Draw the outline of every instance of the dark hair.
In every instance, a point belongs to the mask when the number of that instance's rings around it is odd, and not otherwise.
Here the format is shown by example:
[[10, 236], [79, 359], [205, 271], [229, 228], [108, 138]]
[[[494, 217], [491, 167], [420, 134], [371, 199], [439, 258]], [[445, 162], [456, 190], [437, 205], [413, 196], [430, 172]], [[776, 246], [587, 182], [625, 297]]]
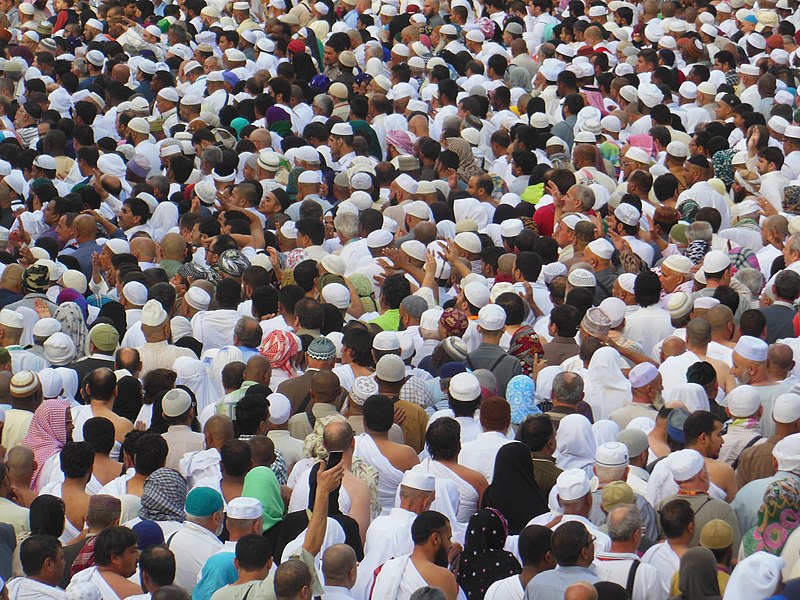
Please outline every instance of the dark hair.
[[134, 466], [137, 473], [148, 476], [160, 468], [165, 464], [169, 449], [167, 442], [161, 435], [154, 433], [145, 433], [136, 440], [134, 448]]
[[585, 526], [581, 523], [576, 521], [569, 521], [559, 526], [553, 533], [551, 539], [552, 551], [559, 565], [566, 566], [575, 565], [579, 558], [582, 550], [590, 543], [591, 537]]
[[566, 337], [570, 338], [576, 335], [581, 320], [581, 316], [577, 308], [568, 304], [564, 304], [559, 306], [554, 307], [550, 315], [550, 321], [555, 325], [558, 336]]
[[369, 429], [381, 433], [388, 432], [393, 424], [394, 410], [392, 401], [388, 396], [382, 395], [374, 395], [367, 398], [364, 402], [362, 409], [364, 421], [364, 425]]
[[169, 548], [163, 545], [155, 545], [147, 548], [141, 553], [139, 561], [139, 569], [148, 575], [152, 581], [160, 587], [171, 585], [174, 581], [176, 570], [176, 563], [174, 554]]
[[115, 440], [115, 431], [113, 423], [109, 419], [102, 417], [95, 417], [87, 420], [84, 424], [82, 429], [84, 440], [90, 444], [96, 453], [105, 454], [109, 454], [113, 448]]
[[516, 439], [526, 445], [533, 452], [537, 452], [541, 451], [554, 434], [554, 426], [549, 416], [545, 414], [533, 415], [525, 418], [519, 426]]
[[138, 540], [137, 534], [127, 527], [121, 526], [117, 526], [104, 529], [97, 536], [95, 540], [94, 553], [95, 563], [99, 566], [106, 566], [110, 564], [113, 556], [121, 555], [129, 548], [136, 545]]
[[689, 446], [697, 442], [701, 434], [711, 435], [715, 428], [716, 423], [722, 423], [720, 417], [708, 411], [698, 410], [689, 415], [684, 423], [683, 430], [684, 431], [685, 445]]
[[57, 538], [63, 534], [65, 523], [65, 506], [63, 500], [55, 496], [45, 495], [39, 496], [33, 500], [29, 508], [29, 514], [30, 530], [32, 534], [36, 534], [51, 535]]
[[428, 541], [433, 533], [441, 532], [448, 523], [448, 519], [442, 514], [438, 512], [429, 510], [418, 515], [414, 520], [411, 527], [411, 536], [412, 540], [415, 545], [421, 545]]
[[433, 460], [444, 459], [453, 459], [457, 458], [461, 448], [460, 438], [461, 432], [460, 424], [454, 419], [450, 417], [441, 417], [431, 422], [427, 430], [425, 436], [425, 441], [428, 452]]
[[742, 313], [739, 324], [741, 335], [745, 335], [755, 337], [760, 337], [763, 333], [766, 327], [766, 320], [764, 315], [759, 309], [748, 309]]
[[654, 272], [648, 270], [637, 274], [634, 284], [634, 293], [635, 301], [642, 307], [647, 307], [657, 303], [660, 299], [661, 285], [659, 278]]
[[234, 477], [244, 477], [251, 468], [251, 450], [249, 444], [241, 440], [235, 439], [227, 441], [220, 449], [221, 465], [224, 469], [225, 473]]
[[241, 285], [236, 279], [226, 279], [221, 280], [217, 286], [215, 294], [215, 297], [220, 307], [237, 307], [241, 298]]
[[270, 285], [262, 285], [257, 287], [254, 287], [250, 295], [256, 318], [262, 317], [266, 315], [277, 313], [278, 309], [279, 291]]
[[237, 432], [237, 436], [255, 434], [260, 424], [269, 418], [269, 403], [266, 398], [266, 394], [253, 390], [251, 385], [248, 391], [235, 406], [235, 411], [236, 419], [234, 423]]
[[398, 309], [402, 301], [411, 294], [410, 284], [404, 275], [393, 275], [385, 278], [381, 288], [381, 294], [387, 305], [390, 309]]
[[90, 444], [86, 442], [67, 442], [60, 452], [60, 467], [66, 478], [71, 479], [78, 479], [87, 475], [90, 471], [92, 467], [94, 459], [94, 450]]
[[295, 224], [298, 234], [302, 234], [308, 236], [314, 245], [321, 245], [325, 239], [325, 235], [324, 226], [322, 222], [318, 220], [306, 218], [303, 218], [298, 220]]
[[794, 271], [787, 269], [778, 273], [774, 281], [775, 294], [778, 299], [794, 302], [800, 294], [800, 275]]
[[525, 280], [529, 282], [533, 282], [537, 281], [541, 272], [543, 264], [542, 258], [537, 253], [528, 251], [522, 251], [517, 256], [515, 260], [515, 268], [521, 272]]
[[235, 556], [240, 568], [249, 571], [253, 571], [264, 568], [273, 554], [273, 550], [269, 541], [261, 535], [255, 534], [248, 534], [239, 539], [236, 544], [235, 551]]
[[315, 281], [319, 276], [318, 266], [315, 260], [308, 259], [299, 263], [294, 267], [293, 276], [296, 283], [305, 293], [310, 292], [314, 287]]
[[375, 335], [369, 330], [362, 327], [353, 326], [345, 329], [343, 333], [342, 345], [353, 353], [352, 361], [356, 364], [363, 367], [374, 367], [374, 358], [372, 352], [372, 343]]
[[294, 313], [297, 317], [301, 328], [310, 329], [320, 329], [324, 323], [324, 310], [319, 302], [311, 298], [305, 298], [305, 297], [296, 302]]
[[109, 401], [113, 398], [114, 390], [116, 387], [116, 378], [111, 370], [105, 367], [101, 367], [92, 371], [86, 376], [86, 380], [84, 384], [88, 389], [89, 397], [102, 401]]
[[552, 530], [546, 527], [539, 525], [528, 525], [520, 532], [518, 540], [518, 550], [523, 566], [531, 566], [538, 565], [544, 557], [546, 553], [552, 549], [551, 546]]
[[690, 504], [687, 500], [678, 498], [664, 504], [658, 512], [660, 525], [667, 539], [679, 537], [685, 531], [689, 524], [693, 522], [695, 517], [694, 512]]
[[56, 537], [49, 535], [31, 535], [22, 541], [20, 548], [20, 560], [23, 570], [28, 577], [34, 577], [40, 573], [44, 565], [45, 561], [49, 559], [55, 561], [57, 557], [59, 549], [62, 547], [60, 542]]

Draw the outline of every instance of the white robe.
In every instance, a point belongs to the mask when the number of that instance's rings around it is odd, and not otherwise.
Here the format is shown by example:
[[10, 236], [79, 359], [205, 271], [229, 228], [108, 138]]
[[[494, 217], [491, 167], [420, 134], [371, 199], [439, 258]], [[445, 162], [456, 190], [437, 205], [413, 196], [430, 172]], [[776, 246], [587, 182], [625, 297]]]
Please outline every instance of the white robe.
[[389, 560], [382, 568], [376, 579], [371, 598], [375, 600], [409, 600], [412, 594], [418, 589], [428, 585], [427, 581], [423, 578], [410, 559], [410, 555], [400, 557]]
[[382, 514], [388, 514], [395, 504], [395, 495], [403, 476], [403, 472], [394, 467], [386, 457], [382, 454], [373, 440], [366, 434], [361, 434], [356, 437], [354, 456], [364, 462], [376, 468], [379, 472], [379, 487], [378, 491]]

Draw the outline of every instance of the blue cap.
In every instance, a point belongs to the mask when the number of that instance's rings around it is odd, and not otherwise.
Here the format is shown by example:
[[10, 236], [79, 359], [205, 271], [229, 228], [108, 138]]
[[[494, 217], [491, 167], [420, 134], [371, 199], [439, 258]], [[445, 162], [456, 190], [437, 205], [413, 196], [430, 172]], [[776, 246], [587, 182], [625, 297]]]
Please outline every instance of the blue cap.
[[231, 71], [223, 71], [223, 77], [224, 81], [234, 87], [240, 81], [237, 75]]
[[439, 374], [440, 378], [446, 379], [451, 378], [459, 373], [463, 373], [467, 371], [466, 367], [462, 363], [456, 362], [449, 362], [444, 364], [440, 367]]
[[223, 509], [223, 499], [220, 493], [213, 489], [205, 487], [198, 487], [191, 490], [186, 498], [185, 509], [187, 514], [197, 517], [208, 517]]
[[667, 429], [668, 437], [677, 442], [682, 444], [685, 443], [685, 437], [683, 429], [685, 421], [690, 415], [689, 411], [684, 408], [676, 408], [671, 411], [667, 419]]
[[148, 520], [142, 520], [131, 528], [138, 535], [137, 545], [139, 550], [142, 551], [154, 546], [163, 544], [165, 540], [163, 531], [156, 521]]
[[743, 22], [749, 22], [747, 23], [757, 24], [757, 20], [756, 16], [753, 15], [749, 15], [743, 19]]

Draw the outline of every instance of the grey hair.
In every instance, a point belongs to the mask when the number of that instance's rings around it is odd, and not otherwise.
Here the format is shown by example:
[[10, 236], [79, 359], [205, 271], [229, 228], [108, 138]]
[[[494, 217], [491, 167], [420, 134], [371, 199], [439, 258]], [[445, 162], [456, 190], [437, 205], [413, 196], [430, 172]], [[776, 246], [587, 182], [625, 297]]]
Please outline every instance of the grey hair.
[[641, 530], [643, 523], [642, 515], [638, 507], [633, 504], [629, 504], [620, 506], [612, 510], [608, 517], [608, 532], [612, 541], [626, 541], [631, 539], [637, 530]]
[[416, 590], [410, 597], [410, 600], [447, 600], [444, 592], [437, 588], [426, 586]]
[[707, 243], [711, 243], [713, 234], [713, 230], [710, 223], [703, 221], [696, 221], [688, 226], [687, 225], [686, 232], [687, 240], [691, 242], [699, 240]]
[[329, 96], [320, 94], [315, 97], [313, 101], [313, 106], [319, 109], [326, 116], [332, 115], [334, 103], [332, 98]]
[[235, 325], [234, 330], [234, 334], [238, 341], [240, 346], [248, 348], [257, 348], [261, 342], [262, 334], [262, 330], [258, 321], [252, 317], [242, 316]]
[[223, 159], [222, 151], [219, 147], [213, 146], [207, 146], [202, 152], [201, 157], [201, 161], [205, 162], [208, 165], [213, 168], [222, 163]]
[[600, 483], [608, 483], [616, 481], [624, 481], [625, 475], [625, 471], [627, 468], [627, 464], [623, 466], [602, 466], [598, 464], [595, 464], [594, 469]]
[[764, 279], [761, 271], [753, 268], [744, 268], [737, 271], [733, 278], [738, 281], [747, 288], [752, 298], [757, 299], [762, 291], [764, 284]]
[[159, 191], [161, 195], [165, 197], [169, 193], [170, 185], [169, 181], [167, 177], [163, 175], [155, 175], [148, 180], [148, 182], [151, 186]]
[[334, 219], [334, 226], [336, 230], [342, 234], [342, 236], [348, 239], [352, 239], [357, 235], [359, 220], [357, 215], [350, 213], [340, 213]]
[[791, 235], [787, 241], [786, 244], [790, 253], [796, 253], [800, 254], [800, 236], [796, 235]]
[[582, 208], [585, 212], [589, 210], [594, 206], [595, 200], [595, 195], [593, 190], [589, 186], [578, 184], [572, 187], [575, 189], [575, 196], [581, 203]]
[[575, 405], [583, 398], [584, 392], [584, 383], [582, 377], [576, 373], [568, 372], [557, 373], [553, 381], [552, 390], [552, 396], [560, 401], [571, 405]]

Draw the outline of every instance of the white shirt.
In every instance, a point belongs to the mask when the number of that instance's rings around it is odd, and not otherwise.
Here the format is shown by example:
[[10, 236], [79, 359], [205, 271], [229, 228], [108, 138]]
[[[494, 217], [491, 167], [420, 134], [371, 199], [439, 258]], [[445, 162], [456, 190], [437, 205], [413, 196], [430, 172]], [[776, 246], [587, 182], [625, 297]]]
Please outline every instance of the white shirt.
[[223, 548], [223, 543], [211, 532], [205, 528], [190, 521], [186, 521], [182, 530], [175, 534], [172, 538], [170, 548], [175, 556], [176, 566], [175, 585], [182, 587], [191, 593], [197, 582], [198, 575], [203, 565], [208, 558]]
[[[629, 572], [633, 561], [640, 559], [636, 554], [622, 553], [606, 553], [598, 552], [595, 557], [594, 565], [598, 575], [603, 580], [610, 581], [626, 587]], [[652, 565], [641, 563], [636, 571], [632, 593], [631, 600], [666, 600], [669, 595], [660, 587], [661, 579], [657, 570]]]
[[525, 590], [522, 585], [518, 574], [513, 576], [497, 581], [490, 586], [486, 592], [483, 600], [522, 600], [524, 596]]
[[669, 313], [655, 304], [638, 310], [626, 316], [624, 335], [637, 342], [645, 349], [650, 352], [652, 358], [658, 358], [652, 355], [652, 350], [658, 341], [662, 340], [671, 335], [674, 330]]
[[665, 541], [654, 545], [649, 548], [642, 557], [642, 562], [655, 568], [660, 577], [660, 584], [664, 594], [669, 595], [671, 588], [671, 583], [674, 573], [679, 570], [680, 564], [680, 558], [672, 549], [668, 542]]
[[480, 433], [474, 440], [463, 445], [460, 453], [458, 459], [459, 464], [479, 472], [491, 483], [494, 471], [496, 455], [500, 448], [512, 440], [507, 439], [503, 433], [494, 431]]

